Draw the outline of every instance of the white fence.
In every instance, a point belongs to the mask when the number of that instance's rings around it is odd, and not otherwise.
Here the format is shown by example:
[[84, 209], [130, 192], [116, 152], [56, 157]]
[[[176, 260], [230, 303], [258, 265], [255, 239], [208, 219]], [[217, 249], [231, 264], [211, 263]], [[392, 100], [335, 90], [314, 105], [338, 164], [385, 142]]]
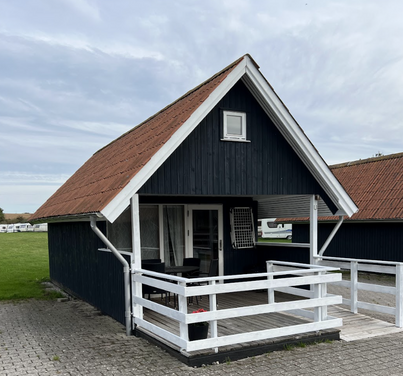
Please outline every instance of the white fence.
[[[341, 303], [342, 297], [327, 294], [327, 283], [341, 281], [341, 273], [327, 273], [338, 268], [274, 261], [268, 261], [266, 273], [188, 279], [170, 275], [167, 282], [167, 275], [142, 269], [132, 270], [133, 287], [133, 318], [134, 324], [151, 332], [178, 346], [182, 350], [191, 351], [212, 348], [217, 351], [217, 347], [304, 333], [342, 326], [342, 320], [327, 315], [327, 306]], [[288, 312], [311, 320], [306, 323], [256, 331], [225, 335], [218, 333], [218, 321], [241, 317], [273, 313]], [[228, 309], [217, 309], [217, 296], [228, 293], [252, 291], [256, 290], [268, 290], [267, 304], [237, 307]], [[142, 298], [142, 284], [150, 285], [177, 295], [178, 299], [178, 309], [173, 308]], [[156, 312], [164, 316], [166, 320], [173, 320], [179, 323], [179, 335], [164, 329], [160, 326], [145, 320], [143, 316], [143, 307]], [[188, 324], [205, 321], [210, 322], [210, 338], [194, 341], [188, 341]], [[208, 296], [209, 302], [209, 311], [195, 314], [188, 314], [187, 297]], [[284, 291], [304, 298], [304, 299], [282, 302], [275, 302], [274, 291]], [[314, 287], [312, 291], [302, 289], [297, 286], [310, 285]], [[189, 285], [197, 283], [206, 283], [200, 286]]]
[[[316, 256], [317, 264], [324, 266], [331, 266], [350, 271], [350, 281], [342, 280], [334, 284], [339, 285], [350, 289], [350, 299], [343, 299], [343, 304], [350, 306], [351, 312], [357, 313], [358, 308], [394, 315], [395, 317], [395, 325], [398, 327], [403, 327], [403, 290], [402, 286], [403, 278], [403, 263], [372, 260], [355, 259], [321, 256]], [[390, 307], [366, 302], [358, 300], [358, 290], [364, 290], [378, 293], [382, 293], [395, 295], [395, 307]], [[395, 286], [385, 286], [377, 284], [358, 282], [358, 271], [362, 271], [395, 275]]]

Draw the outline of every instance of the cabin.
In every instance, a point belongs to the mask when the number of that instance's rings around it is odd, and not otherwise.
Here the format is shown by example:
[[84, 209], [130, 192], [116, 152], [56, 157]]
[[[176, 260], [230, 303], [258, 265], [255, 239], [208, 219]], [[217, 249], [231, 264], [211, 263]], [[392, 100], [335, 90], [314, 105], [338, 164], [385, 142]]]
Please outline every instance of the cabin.
[[[174, 349], [179, 357], [210, 350], [214, 354], [226, 354], [222, 350], [262, 340], [272, 345], [273, 339], [312, 334], [311, 338], [341, 325], [341, 321], [327, 314], [326, 306], [340, 303], [340, 297], [326, 295], [322, 286], [338, 279], [340, 273], [328, 273], [334, 269], [314, 265], [317, 251], [317, 216], [349, 216], [358, 211], [356, 206], [263, 75], [250, 55], [246, 54], [157, 113], [98, 151], [30, 217], [32, 222], [48, 222], [50, 277], [59, 286], [86, 301], [125, 325], [127, 334], [135, 333]], [[310, 236], [300, 256], [294, 257], [292, 249], [257, 243], [257, 219], [272, 217], [310, 217]], [[209, 338], [191, 341], [189, 325], [210, 323]], [[305, 297], [295, 302], [278, 302], [278, 292], [291, 292]], [[198, 275], [186, 275], [185, 259], [198, 259]], [[234, 325], [235, 320], [258, 314], [253, 331], [251, 325]], [[234, 298], [241, 293], [255, 301], [238, 307], [232, 305], [246, 303], [246, 298]], [[298, 314], [299, 318], [292, 322], [289, 315], [276, 319], [285, 312]], [[192, 315], [194, 305], [204, 305], [205, 310]], [[311, 285], [311, 292], [297, 287]], [[158, 263], [160, 269], [150, 267], [151, 262]], [[260, 351], [268, 351], [266, 346], [259, 344]], [[151, 286], [151, 293], [143, 294]]]
[[[403, 153], [399, 153], [337, 164], [329, 167], [357, 205], [360, 210], [349, 218], [344, 219], [343, 224], [335, 235], [332, 241], [327, 247], [323, 254], [330, 257], [336, 257], [403, 262], [403, 254], [401, 245], [403, 241]], [[318, 232], [318, 248], [322, 247], [337, 222], [337, 218], [331, 217], [323, 217], [319, 219]], [[307, 222], [303, 224], [299, 222], [293, 224], [293, 237], [295, 242], [305, 242], [309, 237], [309, 226]]]

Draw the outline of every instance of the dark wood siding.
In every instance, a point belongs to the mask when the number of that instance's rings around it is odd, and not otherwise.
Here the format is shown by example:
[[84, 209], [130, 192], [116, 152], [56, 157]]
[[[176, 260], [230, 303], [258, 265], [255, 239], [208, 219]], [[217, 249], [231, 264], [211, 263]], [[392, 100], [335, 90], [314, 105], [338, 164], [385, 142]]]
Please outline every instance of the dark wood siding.
[[[240, 80], [206, 117], [200, 124], [145, 184], [138, 193], [143, 194], [206, 195], [249, 195], [302, 194], [319, 194], [328, 202], [328, 198], [314, 178], [254, 98], [244, 84]], [[221, 141], [222, 137], [222, 110], [244, 111], [247, 115], [247, 138], [250, 142]]]
[[[323, 255], [330, 256], [388, 261], [394, 261], [403, 262], [403, 223], [362, 223], [344, 222]], [[303, 224], [293, 224], [293, 242], [309, 242], [309, 225]], [[330, 223], [319, 223], [319, 230], [318, 239], [319, 249], [323, 245], [335, 225]]]
[[[97, 249], [105, 247], [91, 229], [89, 222], [68, 222], [64, 223], [49, 223], [48, 232], [50, 279], [74, 295], [86, 301], [123, 324], [125, 323], [124, 313], [125, 309], [124, 302], [123, 265], [111, 253], [101, 252]], [[106, 223], [99, 223], [98, 227], [104, 232]]]

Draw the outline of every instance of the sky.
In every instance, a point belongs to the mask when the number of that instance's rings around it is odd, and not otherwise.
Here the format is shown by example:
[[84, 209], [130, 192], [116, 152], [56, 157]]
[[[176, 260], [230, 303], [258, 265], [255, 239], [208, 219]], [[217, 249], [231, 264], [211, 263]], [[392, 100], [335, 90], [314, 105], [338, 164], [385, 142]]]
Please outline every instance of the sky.
[[0, 0], [0, 207], [7, 213], [33, 213], [97, 150], [135, 126], [246, 53], [251, 54], [265, 76], [326, 162], [332, 164], [368, 158], [378, 153], [387, 154], [403, 152], [403, 23], [401, 19], [403, 4], [402, 0], [303, 0], [143, 0]]

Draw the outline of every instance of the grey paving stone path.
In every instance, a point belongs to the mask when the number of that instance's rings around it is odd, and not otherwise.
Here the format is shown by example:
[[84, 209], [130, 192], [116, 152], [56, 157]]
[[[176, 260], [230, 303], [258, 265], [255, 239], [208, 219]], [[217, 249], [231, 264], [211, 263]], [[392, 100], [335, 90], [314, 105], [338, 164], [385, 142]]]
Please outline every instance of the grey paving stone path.
[[30, 300], [16, 303], [0, 302], [0, 376], [39, 375], [223, 375], [343, 375], [403, 375], [403, 334], [401, 333], [352, 342], [340, 342], [325, 343], [270, 353], [238, 361], [231, 361], [221, 364], [194, 369], [186, 366], [159, 348], [142, 339], [125, 336], [123, 326], [107, 316], [100, 315], [99, 311], [78, 299], [65, 302]]

